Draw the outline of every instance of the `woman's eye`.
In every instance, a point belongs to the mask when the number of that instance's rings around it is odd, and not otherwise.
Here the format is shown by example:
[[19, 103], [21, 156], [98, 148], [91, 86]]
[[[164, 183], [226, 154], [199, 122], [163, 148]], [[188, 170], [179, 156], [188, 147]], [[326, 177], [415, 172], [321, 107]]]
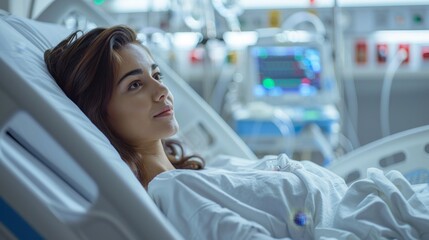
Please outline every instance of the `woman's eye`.
[[154, 74], [153, 77], [155, 79], [159, 81], [160, 81], [164, 78], [163, 77], [162, 73], [158, 72]]
[[142, 83], [138, 80], [136, 81], [134, 81], [129, 85], [128, 90], [134, 90], [140, 87], [141, 85], [142, 87]]

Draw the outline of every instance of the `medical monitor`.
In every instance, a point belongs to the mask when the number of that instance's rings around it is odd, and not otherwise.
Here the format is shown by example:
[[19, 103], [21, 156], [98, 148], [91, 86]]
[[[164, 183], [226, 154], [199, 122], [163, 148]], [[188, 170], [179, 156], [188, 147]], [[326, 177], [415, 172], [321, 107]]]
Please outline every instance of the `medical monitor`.
[[287, 94], [295, 94], [305, 96], [317, 94], [321, 87], [321, 59], [320, 52], [316, 47], [298, 46], [256, 46], [251, 49], [251, 57], [254, 62], [254, 65], [258, 73], [255, 86], [254, 84], [253, 93], [256, 97], [269, 96], [281, 96]]
[[249, 46], [247, 52], [248, 70], [247, 92], [249, 96], [247, 99], [251, 101], [262, 101], [274, 104], [289, 104], [310, 105], [316, 102], [321, 103], [332, 103], [336, 94], [334, 90], [335, 80], [333, 75], [332, 66], [334, 64], [327, 59], [326, 50], [322, 44], [317, 43], [281, 44], [276, 43], [272, 44], [257, 44], [253, 46]]

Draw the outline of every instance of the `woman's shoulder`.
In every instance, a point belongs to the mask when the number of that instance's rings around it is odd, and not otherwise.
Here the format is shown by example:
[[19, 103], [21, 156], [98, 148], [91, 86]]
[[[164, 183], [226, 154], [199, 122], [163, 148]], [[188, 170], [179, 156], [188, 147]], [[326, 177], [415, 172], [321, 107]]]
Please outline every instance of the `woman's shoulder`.
[[169, 186], [173, 187], [180, 185], [195, 186], [193, 187], [202, 186], [214, 185], [218, 186], [226, 182], [247, 181], [245, 180], [253, 181], [257, 175], [264, 175], [269, 174], [269, 172], [250, 169], [247, 171], [232, 171], [228, 169], [214, 168], [209, 167], [200, 170], [178, 169], [163, 172], [157, 175], [149, 184], [148, 188], [154, 188], [160, 186], [164, 187]]
[[220, 185], [222, 176], [227, 176], [232, 173], [226, 170], [211, 168], [207, 168], [200, 170], [178, 169], [163, 172], [159, 174], [149, 182], [147, 190], [151, 196], [162, 196], [169, 195], [175, 192], [175, 193], [192, 190], [192, 192], [201, 192], [206, 191], [210, 189], [214, 190], [220, 188], [221, 184]]
[[223, 171], [220, 169], [210, 168], [207, 168], [199, 170], [183, 169], [176, 169], [163, 172], [159, 174], [155, 177], [152, 180], [149, 184], [149, 185], [153, 185], [155, 183], [162, 183], [163, 185], [168, 184], [173, 184], [183, 180], [188, 181], [192, 179], [197, 179], [204, 178], [210, 173], [212, 173], [208, 175], [213, 175], [213, 172], [219, 172]]

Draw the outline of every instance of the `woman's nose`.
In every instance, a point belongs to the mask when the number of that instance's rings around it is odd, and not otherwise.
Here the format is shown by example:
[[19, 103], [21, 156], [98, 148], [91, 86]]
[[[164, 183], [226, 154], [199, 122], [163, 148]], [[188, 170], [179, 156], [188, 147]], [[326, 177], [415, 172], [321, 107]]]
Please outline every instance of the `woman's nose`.
[[165, 99], [168, 96], [169, 92], [167, 87], [162, 83], [158, 81], [156, 81], [155, 86], [156, 91], [153, 92], [155, 92], [154, 96], [154, 100], [157, 101], [161, 101]]

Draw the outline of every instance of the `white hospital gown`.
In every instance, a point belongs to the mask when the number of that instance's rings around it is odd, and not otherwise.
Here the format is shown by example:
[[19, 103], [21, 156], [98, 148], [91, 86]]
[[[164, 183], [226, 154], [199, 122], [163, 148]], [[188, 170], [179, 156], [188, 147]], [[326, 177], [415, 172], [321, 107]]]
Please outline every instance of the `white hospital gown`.
[[[266, 159], [253, 166], [229, 166], [228, 170], [213, 168], [199, 171], [185, 170], [175, 170], [161, 173], [151, 181], [148, 187], [148, 193], [160, 209], [186, 239], [364, 239], [379, 239], [383, 238], [394, 239], [419, 239], [425, 231], [424, 226], [429, 229], [428, 198], [427, 187], [420, 190], [427, 203], [421, 202], [414, 196], [413, 203], [405, 210], [407, 216], [398, 221], [396, 212], [401, 212], [394, 203], [388, 202], [384, 194], [381, 198], [379, 192], [367, 199], [377, 188], [373, 180], [366, 180], [356, 189], [352, 187], [348, 188], [343, 179], [329, 171], [309, 161], [298, 162], [288, 159], [285, 155], [281, 155], [273, 162], [272, 158]], [[375, 171], [376, 179], [382, 176], [386, 178], [382, 173]], [[414, 191], [408, 189], [408, 201]], [[270, 171], [266, 168], [276, 168], [277, 171]], [[388, 213], [387, 218], [378, 215]], [[407, 199], [398, 204], [406, 204]], [[410, 221], [402, 223], [402, 219]]]

